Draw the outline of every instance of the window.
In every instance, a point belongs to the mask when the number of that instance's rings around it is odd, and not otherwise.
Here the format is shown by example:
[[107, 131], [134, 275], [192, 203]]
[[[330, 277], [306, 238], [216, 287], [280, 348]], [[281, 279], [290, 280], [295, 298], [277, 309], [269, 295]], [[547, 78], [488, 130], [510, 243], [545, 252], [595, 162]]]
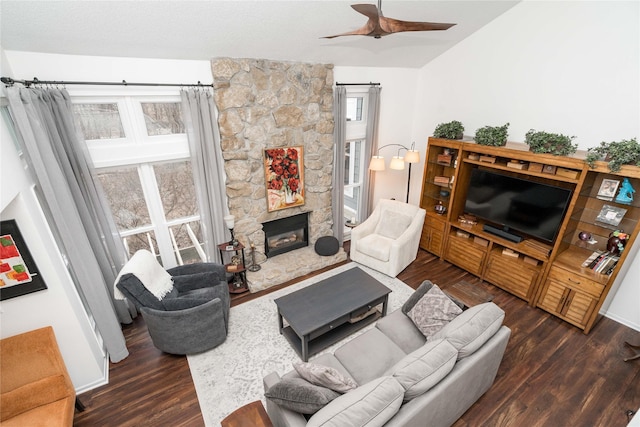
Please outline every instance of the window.
[[[367, 115], [366, 107], [368, 99], [368, 92], [356, 89], [347, 91], [347, 122], [345, 148], [345, 169], [344, 192], [344, 212], [345, 222], [350, 222], [358, 218], [361, 210], [361, 206], [362, 184], [366, 168], [363, 156], [366, 141]], [[345, 238], [350, 236], [350, 228], [345, 228]]]
[[206, 260], [201, 243], [203, 239], [194, 184], [192, 175], [188, 143], [182, 118], [180, 96], [117, 96], [96, 98], [82, 97], [74, 98], [74, 111], [78, 125], [82, 132], [96, 169], [96, 174], [103, 187], [121, 237], [130, 257], [138, 249], [146, 249], [154, 253], [165, 268]]

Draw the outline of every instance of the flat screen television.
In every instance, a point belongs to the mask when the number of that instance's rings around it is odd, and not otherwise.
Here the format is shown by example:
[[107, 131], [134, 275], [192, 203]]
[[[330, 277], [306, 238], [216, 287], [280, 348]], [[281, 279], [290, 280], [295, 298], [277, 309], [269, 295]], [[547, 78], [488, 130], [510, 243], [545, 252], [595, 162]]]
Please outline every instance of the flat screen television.
[[465, 203], [464, 211], [486, 221], [484, 230], [519, 243], [524, 238], [521, 234], [541, 240], [548, 243], [552, 243], [556, 237], [572, 195], [571, 190], [556, 186], [514, 177], [492, 171], [477, 168], [472, 170]]

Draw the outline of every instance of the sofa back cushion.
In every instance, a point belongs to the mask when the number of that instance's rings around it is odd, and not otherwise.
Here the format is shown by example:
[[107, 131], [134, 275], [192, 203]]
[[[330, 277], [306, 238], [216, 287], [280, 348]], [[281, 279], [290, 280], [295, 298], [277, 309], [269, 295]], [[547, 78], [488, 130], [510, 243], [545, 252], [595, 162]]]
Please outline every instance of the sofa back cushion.
[[430, 389], [443, 379], [453, 368], [456, 362], [458, 353], [457, 349], [445, 339], [439, 339], [427, 343], [422, 347], [406, 356], [387, 371], [387, 375], [392, 375], [405, 389], [404, 401], [408, 401], [424, 393]]
[[497, 332], [503, 322], [505, 314], [504, 311], [492, 302], [488, 302], [474, 306], [465, 311], [454, 319], [433, 335], [428, 338], [428, 341], [433, 341], [441, 339], [447, 339], [458, 351], [458, 360], [459, 360], [472, 354]]
[[307, 424], [308, 427], [375, 427], [382, 426], [396, 414], [402, 404], [405, 390], [402, 385], [392, 376], [383, 376], [372, 381], [336, 398], [310, 418]]

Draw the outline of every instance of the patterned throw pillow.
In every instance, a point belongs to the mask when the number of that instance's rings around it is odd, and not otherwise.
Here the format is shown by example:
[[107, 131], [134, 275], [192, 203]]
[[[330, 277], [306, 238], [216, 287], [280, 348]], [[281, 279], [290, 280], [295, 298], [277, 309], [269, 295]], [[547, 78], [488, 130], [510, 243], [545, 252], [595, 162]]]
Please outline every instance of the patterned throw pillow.
[[435, 283], [429, 290], [414, 306], [407, 314], [416, 326], [427, 338], [437, 332], [448, 323], [462, 312], [462, 309], [451, 300]]
[[297, 363], [293, 365], [297, 373], [303, 378], [312, 384], [328, 388], [331, 390], [341, 393], [345, 393], [357, 387], [357, 383], [352, 378], [344, 376], [334, 368], [312, 363]]

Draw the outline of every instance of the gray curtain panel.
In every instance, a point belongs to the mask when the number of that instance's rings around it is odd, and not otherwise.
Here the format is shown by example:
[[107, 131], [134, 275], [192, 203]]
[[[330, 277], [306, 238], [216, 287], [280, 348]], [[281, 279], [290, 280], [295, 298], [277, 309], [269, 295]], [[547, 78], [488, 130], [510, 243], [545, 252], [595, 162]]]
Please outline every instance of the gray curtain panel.
[[216, 118], [216, 112], [210, 91], [201, 89], [181, 90], [184, 121], [186, 128], [191, 154], [192, 168], [203, 230], [205, 252], [212, 262], [221, 262], [217, 244], [226, 241], [226, 228], [223, 218], [227, 212], [224, 166], [220, 144], [220, 138]]
[[[365, 159], [371, 159], [373, 153], [376, 153], [378, 148], [378, 132], [379, 110], [381, 86], [370, 86], [368, 93], [368, 113], [365, 150], [363, 154]], [[362, 199], [359, 222], [363, 221], [369, 217], [375, 206], [373, 204], [373, 196], [375, 172], [371, 171], [367, 171], [364, 175], [362, 189]]]
[[333, 235], [342, 246], [344, 240], [344, 186], [345, 164], [346, 124], [346, 106], [347, 92], [345, 86], [336, 86], [334, 93], [334, 150], [332, 188], [332, 203]]
[[113, 285], [116, 275], [124, 263], [125, 254], [109, 210], [103, 200], [99, 183], [93, 180], [91, 162], [84, 152], [84, 142], [79, 138], [74, 124], [69, 94], [64, 89], [16, 88], [7, 88], [10, 113], [28, 165], [36, 183], [36, 187], [50, 226], [56, 235], [60, 249], [68, 258], [70, 272], [87, 309], [91, 312], [112, 362], [118, 362], [129, 355], [119, 322], [130, 324], [132, 311], [122, 303], [117, 308], [113, 296]]

